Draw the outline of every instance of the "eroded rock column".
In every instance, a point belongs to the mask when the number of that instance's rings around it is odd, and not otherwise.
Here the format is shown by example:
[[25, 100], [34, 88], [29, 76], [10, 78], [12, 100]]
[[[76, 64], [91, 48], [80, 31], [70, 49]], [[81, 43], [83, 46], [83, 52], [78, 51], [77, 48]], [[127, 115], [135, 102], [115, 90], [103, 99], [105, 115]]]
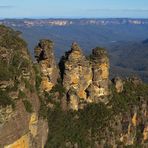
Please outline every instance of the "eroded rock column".
[[42, 78], [41, 85], [41, 90], [49, 92], [55, 84], [57, 80], [58, 76], [58, 70], [53, 50], [53, 42], [49, 40], [40, 40], [40, 41], [36, 48], [35, 49], [35, 56], [37, 61], [40, 65], [41, 73], [41, 80]]
[[76, 110], [78, 109], [82, 100], [82, 102], [87, 101], [87, 95], [86, 90], [91, 83], [92, 81], [92, 72], [91, 67], [89, 62], [86, 58], [82, 52], [81, 48], [76, 44], [78, 43], [73, 43], [71, 49], [67, 54], [65, 58], [65, 69], [64, 73], [63, 84], [66, 89], [68, 96], [67, 100], [69, 100], [71, 105], [70, 104], [70, 108], [74, 108]]
[[109, 61], [106, 50], [102, 48], [96, 47], [98, 48], [93, 49], [91, 58], [92, 68], [93, 76], [92, 80], [92, 84], [89, 86], [88, 91], [89, 95], [88, 99], [91, 100], [93, 101], [91, 102], [101, 102], [99, 101], [106, 103], [108, 102], [108, 98], [107, 97], [109, 94]]

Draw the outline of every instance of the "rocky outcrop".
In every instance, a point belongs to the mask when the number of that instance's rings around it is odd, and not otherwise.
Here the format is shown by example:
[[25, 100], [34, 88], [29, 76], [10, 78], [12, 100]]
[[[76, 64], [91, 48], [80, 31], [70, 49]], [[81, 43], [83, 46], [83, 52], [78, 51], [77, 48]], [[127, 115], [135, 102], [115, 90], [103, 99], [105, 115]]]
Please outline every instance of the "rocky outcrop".
[[109, 71], [109, 65], [108, 58], [106, 53], [104, 49], [98, 48], [94, 49], [93, 52], [91, 61], [86, 58], [83, 53], [81, 48], [79, 47], [77, 43], [73, 42], [72, 46], [70, 51], [66, 53], [64, 60], [64, 71], [61, 73], [65, 74], [63, 76], [63, 85], [66, 89], [67, 97], [68, 102], [69, 100], [70, 107], [71, 109], [78, 110], [79, 108], [83, 108], [84, 105], [88, 103], [103, 101], [106, 103], [103, 98], [104, 98], [109, 95], [108, 87]]
[[91, 83], [92, 81], [92, 74], [91, 67], [89, 61], [88, 62], [85, 56], [84, 56], [82, 51], [79, 46], [75, 43], [73, 43], [71, 49], [67, 54], [65, 65], [64, 64], [65, 68], [64, 75], [63, 84], [66, 89], [67, 96], [69, 97], [66, 99], [70, 101], [70, 108], [74, 108], [77, 110], [79, 107], [80, 103], [80, 99], [87, 102], [87, 95], [86, 90]]
[[129, 78], [132, 83], [136, 86], [141, 85], [143, 83], [141, 79], [137, 76], [131, 76], [133, 77]]
[[42, 91], [46, 91], [49, 92], [56, 83], [57, 81], [59, 71], [58, 70], [54, 55], [53, 48], [53, 42], [49, 40], [40, 40], [40, 41], [36, 48], [35, 49], [35, 55], [36, 59], [39, 64], [41, 73], [41, 80], [42, 78], [41, 85], [41, 89]]
[[[137, 147], [142, 147], [146, 148], [148, 146], [147, 142], [148, 138], [147, 123], [147, 105], [146, 103], [142, 98], [141, 103], [139, 103], [137, 107], [135, 104], [134, 108], [132, 108], [130, 112], [126, 113], [125, 112], [116, 118], [116, 125], [115, 122], [110, 123], [110, 124], [114, 130], [113, 129], [114, 133], [114, 134], [111, 139], [113, 139], [110, 141], [115, 141], [115, 143], [111, 145], [115, 147], [122, 146], [131, 146], [136, 147], [137, 144]], [[106, 136], [109, 131], [106, 131]], [[106, 142], [111, 138], [107, 137], [110, 138], [105, 140], [107, 140]], [[115, 133], [116, 131], [117, 133], [116, 135]], [[120, 142], [117, 142], [118, 141]]]
[[2, 107], [0, 107], [0, 124], [1, 126], [7, 122], [8, 121], [10, 121], [8, 120], [14, 116], [14, 112], [13, 111], [12, 106], [8, 106], [4, 108]]
[[109, 94], [109, 61], [107, 53], [105, 49], [97, 47], [98, 48], [93, 49], [92, 54], [91, 61], [92, 65], [92, 69], [93, 75], [92, 83], [88, 89], [89, 95], [90, 100], [94, 100], [91, 102], [102, 102], [107, 103], [108, 101], [108, 99], [104, 96], [108, 96]]
[[119, 77], [117, 77], [113, 79], [113, 82], [115, 86], [116, 90], [117, 93], [121, 93], [122, 92], [124, 87], [124, 83], [122, 79]]

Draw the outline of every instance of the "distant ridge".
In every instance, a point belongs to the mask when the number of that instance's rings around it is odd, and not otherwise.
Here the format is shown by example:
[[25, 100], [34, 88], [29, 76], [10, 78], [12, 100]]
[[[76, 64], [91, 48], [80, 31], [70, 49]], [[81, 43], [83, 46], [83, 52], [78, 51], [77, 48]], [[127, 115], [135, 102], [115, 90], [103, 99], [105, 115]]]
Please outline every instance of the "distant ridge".
[[78, 25], [98, 25], [96, 26], [103, 25], [123, 25], [127, 24], [136, 25], [147, 25], [148, 23], [148, 19], [124, 18], [72, 18], [74, 19], [68, 18], [58, 18], [40, 19], [35, 19], [26, 18], [22, 19], [2, 19], [0, 20], [0, 24], [5, 24], [5, 25], [13, 27], [14, 26], [20, 27], [21, 26], [25, 26], [29, 27], [36, 26], [44, 26], [42, 25], [51, 26], [61, 26]]

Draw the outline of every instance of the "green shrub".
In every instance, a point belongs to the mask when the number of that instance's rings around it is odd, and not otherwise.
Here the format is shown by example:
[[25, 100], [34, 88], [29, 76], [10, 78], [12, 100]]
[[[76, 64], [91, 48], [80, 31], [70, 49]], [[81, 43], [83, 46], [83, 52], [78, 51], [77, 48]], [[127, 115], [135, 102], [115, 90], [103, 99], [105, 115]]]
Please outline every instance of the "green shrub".
[[44, 95], [46, 99], [47, 97], [47, 101], [51, 101], [52, 98], [54, 98], [54, 94], [46, 92], [44, 92]]
[[89, 59], [90, 62], [94, 60], [94, 58], [92, 54], [90, 54], [90, 55], [86, 57], [88, 61]]
[[8, 32], [10, 31], [6, 32], [5, 33], [5, 34], [1, 36], [0, 41], [0, 45], [3, 47], [10, 49], [18, 50], [24, 48], [26, 48], [27, 45], [26, 42], [16, 35], [14, 31]]
[[30, 89], [32, 87], [30, 83], [27, 79], [24, 79], [25, 87], [25, 88]]
[[30, 64], [31, 63], [27, 60], [29, 59], [23, 59], [23, 60], [21, 64], [21, 68], [28, 68]]
[[10, 79], [11, 77], [11, 73], [9, 71], [8, 67], [2, 63], [0, 63], [0, 81], [5, 81], [6, 79], [6, 81]]
[[19, 53], [15, 53], [13, 59], [12, 60], [12, 64], [16, 69], [18, 67], [21, 61], [21, 57], [20, 57]]
[[40, 74], [40, 70], [39, 65], [35, 64], [34, 63], [33, 67], [36, 75]]
[[17, 91], [19, 87], [19, 83], [21, 83], [17, 80], [14, 80], [14, 85], [11, 89], [11, 91]]
[[44, 98], [40, 98], [40, 106], [39, 113], [39, 117], [42, 117], [43, 119], [47, 119], [47, 115], [48, 111], [47, 107], [44, 101]]
[[26, 110], [28, 113], [32, 113], [33, 111], [32, 104], [27, 100], [23, 100], [24, 105]]
[[13, 105], [12, 106], [14, 109], [15, 105], [13, 101], [8, 95], [6, 91], [4, 91], [0, 90], [0, 106], [5, 107], [9, 105]]
[[58, 80], [58, 83], [54, 86], [50, 92], [52, 93], [59, 92], [61, 98], [64, 94], [65, 94], [66, 90], [63, 86], [61, 80]]
[[41, 80], [42, 80], [40, 76], [36, 75], [36, 83], [35, 87], [36, 85], [36, 90], [39, 91], [40, 89]]
[[19, 94], [18, 97], [24, 99], [22, 98], [26, 98], [26, 95], [23, 91], [19, 90]]
[[121, 93], [116, 93], [115, 88], [112, 88], [113, 98], [111, 99], [111, 103], [113, 106], [114, 113], [115, 112], [117, 113], [120, 112], [130, 111], [131, 107], [131, 106], [136, 105], [140, 104], [139, 103], [139, 97], [141, 97], [148, 98], [145, 96], [148, 96], [148, 85], [144, 84], [142, 84], [138, 86], [133, 85], [132, 83], [127, 81], [126, 83], [125, 81], [124, 87], [124, 91]]

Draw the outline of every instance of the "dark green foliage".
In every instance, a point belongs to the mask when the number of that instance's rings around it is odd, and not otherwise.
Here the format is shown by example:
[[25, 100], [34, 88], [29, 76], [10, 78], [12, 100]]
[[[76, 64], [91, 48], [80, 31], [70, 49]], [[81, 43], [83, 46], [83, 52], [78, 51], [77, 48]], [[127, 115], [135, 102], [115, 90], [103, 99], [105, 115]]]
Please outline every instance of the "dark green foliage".
[[[46, 147], [57, 147], [62, 146], [60, 147], [65, 147], [65, 145], [64, 145], [66, 141], [70, 141], [73, 144], [78, 143], [79, 147], [87, 147], [88, 145], [92, 145], [93, 141], [93, 138], [95, 138], [97, 131], [107, 125], [108, 122], [111, 116], [111, 113], [109, 109], [107, 109], [105, 105], [101, 103], [99, 104], [92, 104], [87, 106], [84, 110], [80, 110], [77, 112], [70, 111], [66, 112], [62, 111], [58, 106], [54, 111], [50, 111], [49, 109], [48, 115], [49, 129], [49, 134], [48, 141]], [[91, 131], [91, 133], [89, 136], [89, 131]]]
[[[79, 110], [78, 112], [71, 111], [63, 112], [59, 106], [55, 108], [53, 109], [55, 110], [49, 110], [48, 113], [49, 133], [46, 148], [53, 147], [65, 147], [65, 143], [70, 142], [73, 146], [76, 142], [77, 143], [79, 147], [87, 147], [89, 146], [94, 147], [94, 146], [95, 141], [100, 141], [100, 140], [105, 138], [105, 134], [104, 132], [107, 127], [110, 132], [115, 132], [112, 128], [110, 123], [114, 121], [116, 116], [120, 114], [121, 113], [130, 112], [131, 106], [136, 105], [136, 107], [139, 103], [139, 97], [142, 96], [148, 96], [148, 85], [142, 84], [138, 86], [134, 86], [131, 82], [127, 81], [124, 86], [124, 91], [121, 93], [116, 93], [115, 90], [114, 86], [112, 86], [113, 97], [108, 105], [104, 105], [103, 103], [87, 105], [83, 110]], [[138, 126], [137, 134], [136, 136], [140, 135], [141, 137], [141, 132], [139, 132], [140, 128]], [[141, 147], [141, 145], [133, 145], [138, 148], [138, 146]], [[106, 144], [106, 147], [110, 147], [110, 146]], [[122, 145], [122, 143], [119, 144]], [[108, 107], [111, 106], [113, 107]]]
[[[18, 91], [19, 85], [20, 82], [18, 80], [14, 80], [14, 85], [13, 86], [11, 85], [12, 86], [7, 86], [5, 89], [5, 90], [7, 93], [14, 92]], [[9, 83], [8, 81], [7, 83]]]
[[48, 110], [44, 100], [45, 99], [40, 97], [40, 103], [39, 116], [40, 117], [44, 119], [47, 119], [47, 116]]
[[65, 93], [66, 91], [62, 84], [62, 80], [58, 79], [58, 81], [56, 85], [54, 86], [50, 92], [52, 93], [59, 92], [61, 98]]
[[18, 67], [20, 63], [22, 58], [20, 57], [19, 53], [15, 53], [17, 54], [14, 54], [12, 62], [12, 64], [16, 69]]
[[112, 111], [105, 106], [105, 104], [101, 103], [97, 104], [86, 105], [88, 106], [83, 110], [78, 111], [80, 112], [80, 118], [82, 118], [83, 122], [84, 123], [85, 123], [87, 127], [85, 128], [87, 128], [91, 127], [95, 129], [100, 128], [105, 125], [106, 121], [111, 118], [109, 117], [112, 115]]
[[136, 144], [142, 143], [143, 137], [143, 128], [142, 130], [141, 125], [138, 125], [136, 128]]
[[89, 59], [90, 62], [94, 60], [93, 55], [91, 53], [90, 55], [86, 57], [88, 61]]
[[10, 74], [9, 71], [8, 67], [6, 67], [6, 65], [2, 63], [0, 63], [0, 81], [2, 81], [9, 80], [11, 76], [11, 72]]
[[12, 105], [13, 109], [15, 106], [13, 100], [9, 97], [6, 91], [4, 91], [0, 90], [0, 106], [5, 107], [9, 105]]
[[29, 87], [31, 93], [34, 93], [35, 91], [35, 87], [34, 86], [30, 84]]
[[19, 94], [18, 97], [22, 99], [27, 97], [26, 96], [26, 95], [23, 91], [19, 90]]
[[[28, 58], [26, 44], [20, 37], [20, 33], [15, 31], [10, 28], [0, 25], [0, 51], [1, 55], [0, 60], [0, 81], [4, 81], [4, 85], [6, 83], [8, 83], [8, 87], [4, 90], [6, 91], [0, 91], [0, 105], [4, 107], [8, 105], [13, 105], [14, 107], [14, 103], [12, 100], [9, 96], [10, 93], [13, 92], [17, 92], [19, 88], [19, 83], [23, 83], [23, 79], [22, 79], [24, 71], [30, 70], [29, 69], [30, 60]], [[31, 103], [27, 100], [24, 100], [23, 102], [25, 107], [28, 112], [32, 112], [32, 107]], [[28, 89], [32, 92], [33, 91], [33, 87], [31, 86], [27, 80], [26, 81], [24, 80], [25, 85], [27, 89]], [[19, 95], [18, 97], [23, 99], [26, 98], [26, 94], [24, 92], [20, 91], [19, 90]]]
[[47, 100], [47, 102], [52, 100], [51, 99], [55, 97], [55, 94], [46, 92], [44, 92], [44, 95]]
[[0, 45], [2, 54], [5, 53], [6, 53], [9, 59], [7, 59], [7, 58], [3, 60], [1, 57], [0, 62], [0, 80], [8, 80], [12, 79], [12, 80], [18, 77], [22, 74], [22, 68], [28, 68], [29, 64], [29, 61], [23, 57], [23, 52], [20, 51], [24, 50], [25, 51], [27, 46], [25, 42], [21, 39], [19, 35], [20, 33], [17, 32], [8, 27], [6, 27], [2, 25], [0, 25]]
[[[5, 91], [0, 91], [0, 105], [4, 107], [8, 105], [13, 105], [14, 107], [14, 103], [12, 100], [9, 96], [10, 93], [13, 92], [17, 92], [19, 88], [19, 83], [22, 83], [23, 72], [29, 70], [30, 62], [30, 60], [26, 57], [29, 56], [27, 52], [27, 46], [25, 42], [19, 37], [20, 33], [13, 30], [11, 28], [0, 25], [0, 50], [1, 54], [0, 61], [0, 81], [7, 81], [4, 83], [10, 83], [6, 89]], [[24, 100], [23, 102], [25, 107], [28, 112], [32, 112], [32, 106], [30, 102], [28, 100]], [[33, 87], [29, 84], [28, 80], [24, 81], [26, 88], [33, 92]], [[26, 94], [24, 92], [20, 91], [19, 90], [19, 95], [18, 97], [23, 99], [26, 98]], [[14, 81], [14, 85], [12, 85], [13, 83]]]
[[25, 87], [30, 90], [31, 93], [33, 93], [35, 89], [34, 90], [34, 86], [26, 79], [23, 79], [24, 83], [25, 83]]
[[36, 90], [39, 91], [40, 90], [41, 78], [39, 75], [36, 75], [36, 83], [35, 87], [36, 85]]
[[116, 93], [115, 88], [112, 87], [113, 98], [112, 98], [110, 103], [114, 106], [113, 107], [114, 112], [122, 112], [129, 111], [131, 108], [131, 106], [138, 105], [139, 101], [140, 96], [141, 97], [148, 98], [145, 96], [148, 96], [148, 85], [144, 84], [143, 84], [136, 86], [131, 83], [126, 81], [124, 85], [124, 91], [121, 93]]
[[93, 49], [93, 54], [97, 56], [100, 55], [102, 55], [107, 54], [106, 49], [101, 47], [95, 47], [97, 48]]
[[2, 25], [0, 25], [0, 46], [4, 47], [8, 49], [12, 49], [17, 50], [24, 48], [27, 46], [26, 42], [20, 38], [18, 32], [16, 32], [13, 30], [9, 28]]
[[23, 100], [24, 105], [26, 110], [28, 113], [32, 113], [33, 111], [32, 104], [27, 100]]
[[10, 87], [10, 91], [17, 91], [19, 86], [19, 82], [20, 83], [18, 80], [14, 80], [14, 85], [11, 89]]
[[34, 70], [36, 75], [37, 75], [41, 72], [40, 71], [39, 65], [35, 64], [34, 63], [33, 68]]
[[34, 64], [33, 66], [35, 73], [35, 81], [36, 83], [35, 86], [38, 93], [40, 89], [41, 79], [42, 81], [40, 74], [40, 70], [38, 66], [39, 65]]
[[136, 145], [132, 145], [122, 147], [124, 148], [143, 148], [145, 146], [138, 144]]
[[21, 68], [28, 68], [30, 64], [29, 60], [27, 59], [23, 59], [22, 63], [21, 64]]
[[18, 64], [19, 66], [20, 61], [14, 58], [12, 58], [16, 60], [12, 61], [12, 64], [7, 65], [4, 63], [0, 61], [0, 80], [3, 81], [1, 80], [6, 80], [6, 81], [11, 79], [15, 79], [15, 77], [20, 75], [21, 73], [21, 69], [18, 69]]

